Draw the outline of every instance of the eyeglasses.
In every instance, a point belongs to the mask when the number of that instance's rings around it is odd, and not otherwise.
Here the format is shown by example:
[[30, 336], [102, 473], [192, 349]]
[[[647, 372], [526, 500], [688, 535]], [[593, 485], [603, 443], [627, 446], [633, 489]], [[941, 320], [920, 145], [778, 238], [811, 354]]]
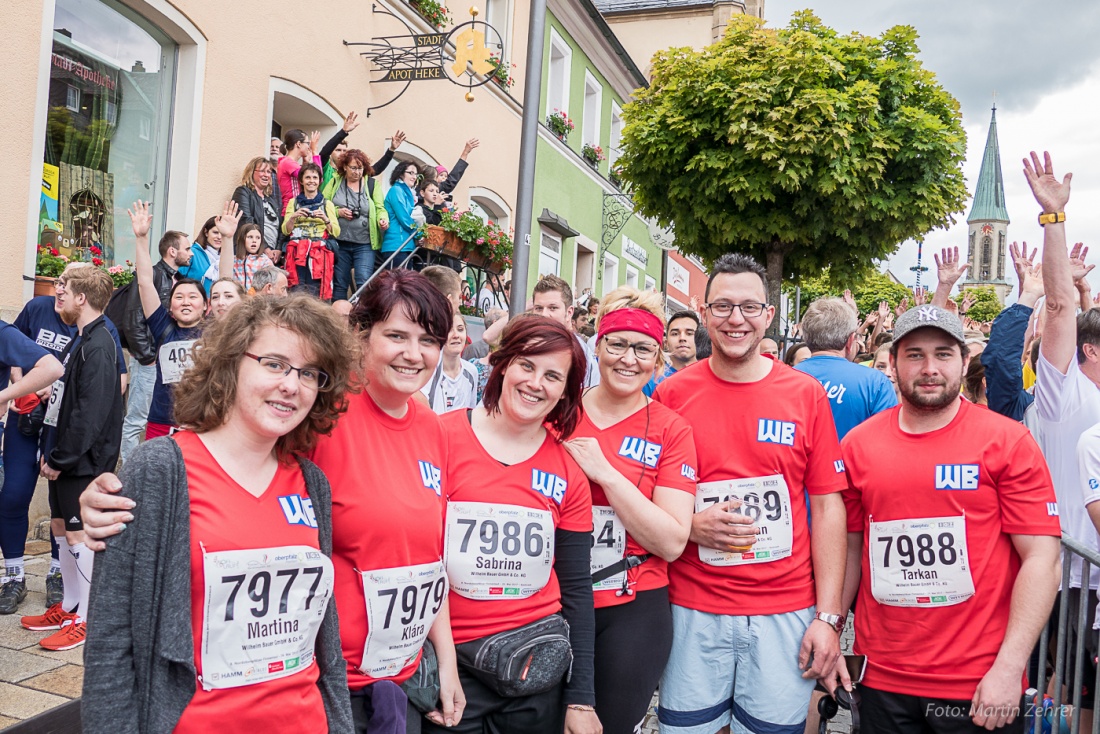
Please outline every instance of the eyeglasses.
[[633, 349], [636, 358], [643, 361], [648, 361], [654, 359], [659, 351], [659, 347], [649, 342], [629, 342], [624, 339], [605, 337], [603, 341], [605, 348], [610, 355], [617, 356], [624, 355], [628, 349]]
[[311, 367], [295, 367], [284, 361], [277, 358], [265, 356], [259, 356], [249, 353], [244, 353], [244, 356], [257, 361], [263, 369], [272, 375], [288, 376], [292, 370], [297, 372], [299, 380], [303, 385], [322, 391], [329, 385], [329, 374], [319, 369]]
[[768, 304], [753, 302], [747, 302], [739, 304], [724, 302], [718, 302], [716, 303], [706, 304], [705, 308], [709, 309], [712, 315], [719, 318], [727, 318], [731, 316], [735, 308], [739, 309], [745, 318], [753, 318], [762, 314], [766, 308]]
[[350, 172], [363, 172], [364, 168], [361, 166], [349, 166], [345, 169]]

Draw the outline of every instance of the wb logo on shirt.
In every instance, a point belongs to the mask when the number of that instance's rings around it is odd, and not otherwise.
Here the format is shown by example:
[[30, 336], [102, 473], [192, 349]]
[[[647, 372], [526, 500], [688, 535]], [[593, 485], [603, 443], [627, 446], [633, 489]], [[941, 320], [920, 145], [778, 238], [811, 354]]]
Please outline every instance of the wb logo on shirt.
[[313, 528], [318, 528], [311, 500], [296, 494], [278, 497], [278, 501], [288, 523], [293, 525], [298, 524]]
[[935, 471], [935, 490], [976, 490], [979, 486], [979, 464], [952, 464], [950, 465], [937, 465]]
[[663, 446], [659, 444], [652, 443], [637, 437], [625, 436], [618, 453], [622, 457], [635, 460], [650, 468], [656, 468]]
[[536, 469], [532, 469], [532, 489], [536, 491], [560, 505], [562, 503], [567, 487], [567, 482], [562, 478], [554, 474]]
[[435, 492], [437, 496], [441, 496], [441, 470], [429, 462], [422, 461], [418, 461], [422, 481], [425, 487]]
[[794, 446], [796, 427], [795, 423], [761, 418], [758, 423], [758, 429], [757, 442]]

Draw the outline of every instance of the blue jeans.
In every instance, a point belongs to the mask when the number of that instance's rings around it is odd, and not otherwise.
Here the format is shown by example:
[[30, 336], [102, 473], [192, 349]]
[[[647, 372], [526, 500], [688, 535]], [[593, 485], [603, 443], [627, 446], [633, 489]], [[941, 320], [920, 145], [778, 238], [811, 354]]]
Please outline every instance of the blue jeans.
[[129, 367], [129, 383], [127, 397], [127, 412], [124, 420], [120, 455], [124, 462], [139, 443], [144, 432], [151, 403], [153, 390], [156, 380], [156, 364], [144, 366], [131, 356]]
[[354, 286], [359, 289], [374, 272], [375, 252], [369, 243], [362, 244], [339, 241], [339, 250], [336, 258], [334, 278], [333, 301], [347, 300], [349, 288], [351, 287], [351, 275], [354, 268]]

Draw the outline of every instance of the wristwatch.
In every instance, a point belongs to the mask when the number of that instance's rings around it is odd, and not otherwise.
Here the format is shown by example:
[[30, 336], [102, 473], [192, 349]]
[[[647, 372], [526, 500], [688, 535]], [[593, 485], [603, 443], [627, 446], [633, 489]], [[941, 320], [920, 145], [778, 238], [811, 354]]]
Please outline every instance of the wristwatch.
[[847, 616], [819, 612], [815, 614], [814, 619], [824, 622], [835, 629], [839, 633], [843, 630]]
[[1057, 212], [1055, 213], [1041, 213], [1038, 218], [1038, 223], [1043, 226], [1047, 224], [1060, 223], [1065, 222], [1065, 212]]

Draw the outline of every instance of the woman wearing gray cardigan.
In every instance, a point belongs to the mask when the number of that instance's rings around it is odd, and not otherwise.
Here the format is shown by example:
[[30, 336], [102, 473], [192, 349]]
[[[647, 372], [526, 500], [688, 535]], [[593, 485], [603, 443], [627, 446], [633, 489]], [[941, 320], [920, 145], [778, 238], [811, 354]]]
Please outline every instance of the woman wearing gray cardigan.
[[191, 430], [143, 444], [131, 456], [121, 474], [122, 493], [137, 503], [128, 530], [108, 540], [94, 570], [86, 645], [82, 719], [84, 732], [353, 732], [333, 591], [331, 501], [328, 481], [315, 464], [295, 456], [309, 451], [317, 435], [328, 432], [341, 411], [356, 344], [348, 331], [329, 308], [303, 295], [280, 300], [257, 298], [240, 305], [206, 331], [177, 393], [176, 418]]

